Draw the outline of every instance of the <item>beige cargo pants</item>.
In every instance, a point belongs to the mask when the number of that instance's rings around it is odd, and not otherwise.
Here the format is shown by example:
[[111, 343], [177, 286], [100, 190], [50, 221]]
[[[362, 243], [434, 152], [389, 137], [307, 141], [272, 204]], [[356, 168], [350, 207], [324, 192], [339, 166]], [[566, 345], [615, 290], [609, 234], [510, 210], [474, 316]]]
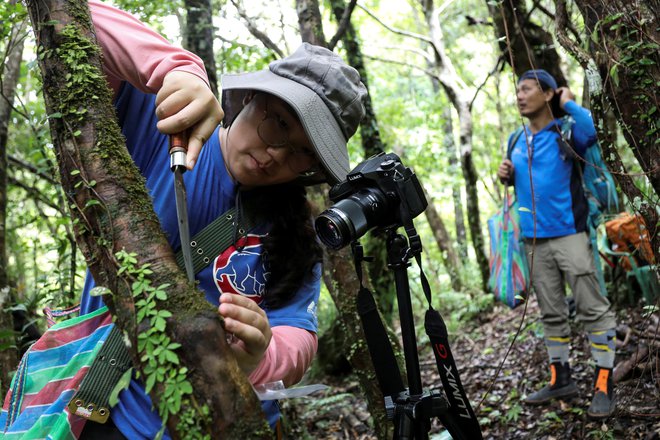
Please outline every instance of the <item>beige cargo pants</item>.
[[601, 295], [589, 239], [585, 232], [562, 237], [552, 238], [537, 238], [534, 245], [531, 239], [525, 239], [526, 250], [533, 288], [536, 293], [541, 313], [546, 337], [562, 337], [570, 334], [568, 305], [565, 300], [565, 285], [568, 284], [574, 296], [577, 310], [576, 319], [583, 323], [586, 331], [591, 332], [616, 328], [615, 314], [610, 310], [610, 304], [607, 298]]

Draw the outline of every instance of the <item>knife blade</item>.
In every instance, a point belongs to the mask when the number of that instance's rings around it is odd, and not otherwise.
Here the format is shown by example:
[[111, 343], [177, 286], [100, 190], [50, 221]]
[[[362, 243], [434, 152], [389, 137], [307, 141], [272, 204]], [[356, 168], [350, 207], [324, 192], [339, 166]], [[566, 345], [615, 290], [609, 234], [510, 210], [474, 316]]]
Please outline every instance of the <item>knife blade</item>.
[[189, 281], [194, 283], [194, 272], [192, 258], [192, 253], [190, 243], [186, 190], [183, 178], [183, 174], [186, 170], [187, 144], [187, 137], [184, 132], [169, 136], [170, 168], [174, 175], [174, 185], [179, 234], [186, 273]]

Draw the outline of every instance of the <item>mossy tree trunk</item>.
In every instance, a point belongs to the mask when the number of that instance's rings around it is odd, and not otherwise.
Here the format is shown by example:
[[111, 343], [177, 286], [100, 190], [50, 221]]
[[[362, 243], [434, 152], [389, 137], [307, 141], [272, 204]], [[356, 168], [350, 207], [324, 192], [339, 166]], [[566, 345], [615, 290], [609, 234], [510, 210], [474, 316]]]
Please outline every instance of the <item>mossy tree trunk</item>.
[[[565, 0], [556, 0], [557, 29], [559, 41], [575, 56], [586, 71], [592, 110], [595, 116], [605, 160], [635, 210], [641, 212], [649, 231], [656, 260], [660, 255], [660, 235], [658, 231], [658, 212], [655, 204], [660, 193], [660, 121], [658, 108], [660, 76], [660, 1], [597, 0], [574, 0], [584, 19], [586, 35], [590, 42], [588, 51], [582, 49], [564, 30], [568, 24]], [[615, 147], [615, 137], [609, 132], [605, 117], [609, 109], [613, 111], [628, 144], [650, 184], [647, 195], [627, 172]]]
[[441, 252], [443, 262], [451, 280], [451, 285], [453, 290], [458, 292], [462, 290], [462, 284], [459, 271], [460, 265], [458, 256], [452, 245], [452, 241], [442, 219], [435, 206], [431, 197], [424, 187], [424, 193], [428, 203], [425, 213], [437, 244]]
[[[358, 313], [356, 301], [359, 285], [349, 248], [345, 248], [339, 251], [324, 251], [324, 281], [338, 310], [344, 331], [345, 345], [345, 354], [359, 380], [360, 386], [366, 397], [369, 410], [374, 420], [374, 427], [379, 438], [384, 439], [391, 437], [391, 423], [387, 422], [383, 401], [383, 396], [375, 377], [375, 373]], [[328, 47], [324, 32], [317, 0], [296, 0], [296, 8], [298, 15], [302, 41], [321, 46]], [[326, 193], [319, 189], [311, 191], [315, 200], [321, 200], [326, 207], [329, 201]]]
[[218, 84], [217, 71], [213, 47], [214, 30], [212, 21], [213, 13], [211, 0], [185, 0], [184, 2], [187, 13], [186, 26], [184, 33], [184, 47], [190, 51], [200, 56], [204, 63], [208, 77], [210, 86], [214, 94], [218, 97]]
[[[168, 309], [174, 315], [167, 320], [166, 335], [183, 346], [177, 352], [182, 366], [187, 366], [193, 392], [184, 396], [180, 413], [169, 416], [168, 429], [175, 438], [194, 438], [194, 434], [207, 433], [214, 438], [259, 438], [271, 435], [250, 384], [233, 357], [216, 311], [188, 281], [176, 264], [173, 253], [160, 227], [142, 178], [126, 150], [111, 101], [111, 94], [104, 77], [86, 0], [32, 0], [27, 2], [34, 32], [37, 38], [39, 63], [43, 79], [43, 91], [62, 182], [76, 227], [76, 238], [96, 282], [112, 291], [104, 299], [130, 346], [134, 366], [144, 372], [144, 366], [140, 360], [145, 353], [136, 351], [138, 327], [142, 333], [145, 323], [137, 323], [131, 276], [126, 271], [118, 274], [119, 264], [114, 254], [120, 250], [136, 254], [137, 265], [151, 264], [153, 283], [168, 283], [168, 301], [155, 304], [158, 310]], [[156, 407], [165, 397], [165, 385], [159, 380], [150, 393]], [[179, 427], [178, 422], [185, 421], [182, 413], [203, 427], [199, 433]], [[198, 409], [205, 405], [211, 414], [205, 418]]]
[[[454, 210], [454, 221], [456, 232], [456, 246], [451, 247], [457, 250], [460, 257], [460, 262], [464, 264], [468, 261], [468, 251], [466, 237], [466, 233], [461, 192], [461, 186], [457, 178], [452, 178], [452, 195]], [[448, 171], [451, 177], [457, 176], [459, 164], [457, 158], [457, 153], [453, 129], [452, 112], [450, 106], [445, 106], [443, 113], [444, 124], [443, 127], [444, 134], [443, 143], [444, 149], [448, 159]]]
[[[19, 76], [26, 30], [26, 22], [18, 21], [12, 27], [8, 38], [5, 42], [5, 52], [7, 56], [3, 61], [4, 67], [1, 84], [2, 85], [0, 103], [0, 348], [0, 396], [4, 396], [10, 385], [10, 374], [16, 367], [18, 362], [17, 339], [13, 337], [13, 324], [12, 313], [7, 309], [12, 305], [7, 264], [8, 264], [6, 244], [7, 194], [7, 156], [8, 126]], [[16, 4], [16, 0], [12, 0], [10, 4]]]
[[511, 66], [515, 74], [519, 76], [526, 71], [532, 69], [544, 69], [553, 75], [560, 86], [566, 85], [566, 79], [560, 67], [560, 58], [554, 42], [553, 35], [540, 24], [533, 21], [532, 17], [541, 13], [539, 4], [535, 3], [529, 11], [525, 0], [508, 0], [500, 2], [486, 1], [494, 24], [495, 35], [498, 40], [502, 58]]
[[429, 38], [434, 55], [436, 76], [457, 112], [459, 120], [459, 144], [461, 165], [466, 186], [466, 205], [468, 220], [472, 243], [481, 277], [481, 287], [486, 292], [489, 275], [488, 259], [485, 253], [485, 243], [481, 226], [477, 187], [478, 176], [472, 157], [472, 119], [470, 103], [470, 99], [467, 93], [467, 87], [463, 84], [456, 72], [452, 62], [447, 55], [444, 47], [444, 43], [433, 0], [419, 0], [424, 13], [429, 32]]
[[[374, 294], [384, 319], [390, 326], [393, 322], [395, 309], [396, 295], [393, 271], [387, 269], [387, 258], [384, 240], [365, 237], [365, 247], [367, 254], [374, 259], [367, 265], [369, 276], [373, 286]], [[381, 139], [378, 122], [370, 95], [364, 99], [365, 115], [360, 124], [360, 137], [365, 159], [387, 150]], [[356, 30], [349, 21], [343, 35], [342, 40], [348, 63], [358, 71], [365, 86], [369, 91], [369, 81], [359, 40]], [[331, 5], [336, 21], [339, 25], [346, 10], [346, 4], [344, 0], [332, 0]]]

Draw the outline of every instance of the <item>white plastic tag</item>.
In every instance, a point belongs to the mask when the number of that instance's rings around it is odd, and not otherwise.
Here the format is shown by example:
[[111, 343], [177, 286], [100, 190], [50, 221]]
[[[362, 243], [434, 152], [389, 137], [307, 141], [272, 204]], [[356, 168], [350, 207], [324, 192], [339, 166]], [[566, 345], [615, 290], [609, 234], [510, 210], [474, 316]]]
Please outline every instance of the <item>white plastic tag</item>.
[[285, 389], [283, 382], [281, 381], [267, 383], [253, 386], [253, 388], [261, 401], [282, 399], [289, 398], [303, 397], [315, 392], [329, 388], [327, 385], [319, 384], [315, 384]]

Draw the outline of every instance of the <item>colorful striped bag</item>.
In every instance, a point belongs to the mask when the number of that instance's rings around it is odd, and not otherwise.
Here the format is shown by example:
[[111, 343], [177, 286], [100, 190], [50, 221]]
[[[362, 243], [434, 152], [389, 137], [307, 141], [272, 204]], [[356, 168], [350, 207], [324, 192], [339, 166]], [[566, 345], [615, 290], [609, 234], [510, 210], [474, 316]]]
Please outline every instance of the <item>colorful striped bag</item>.
[[523, 303], [529, 290], [529, 270], [519, 225], [518, 203], [510, 199], [508, 192], [505, 192], [504, 207], [487, 220], [490, 238], [490, 257], [489, 261], [490, 273], [488, 284], [496, 299], [513, 308]]
[[78, 439], [87, 419], [69, 413], [67, 406], [80, 385], [94, 359], [113, 328], [112, 317], [105, 306], [94, 312], [53, 325], [44, 334], [28, 351], [22, 358], [5, 399], [0, 416], [0, 438], [8, 440], [13, 439], [50, 439], [55, 440]]

